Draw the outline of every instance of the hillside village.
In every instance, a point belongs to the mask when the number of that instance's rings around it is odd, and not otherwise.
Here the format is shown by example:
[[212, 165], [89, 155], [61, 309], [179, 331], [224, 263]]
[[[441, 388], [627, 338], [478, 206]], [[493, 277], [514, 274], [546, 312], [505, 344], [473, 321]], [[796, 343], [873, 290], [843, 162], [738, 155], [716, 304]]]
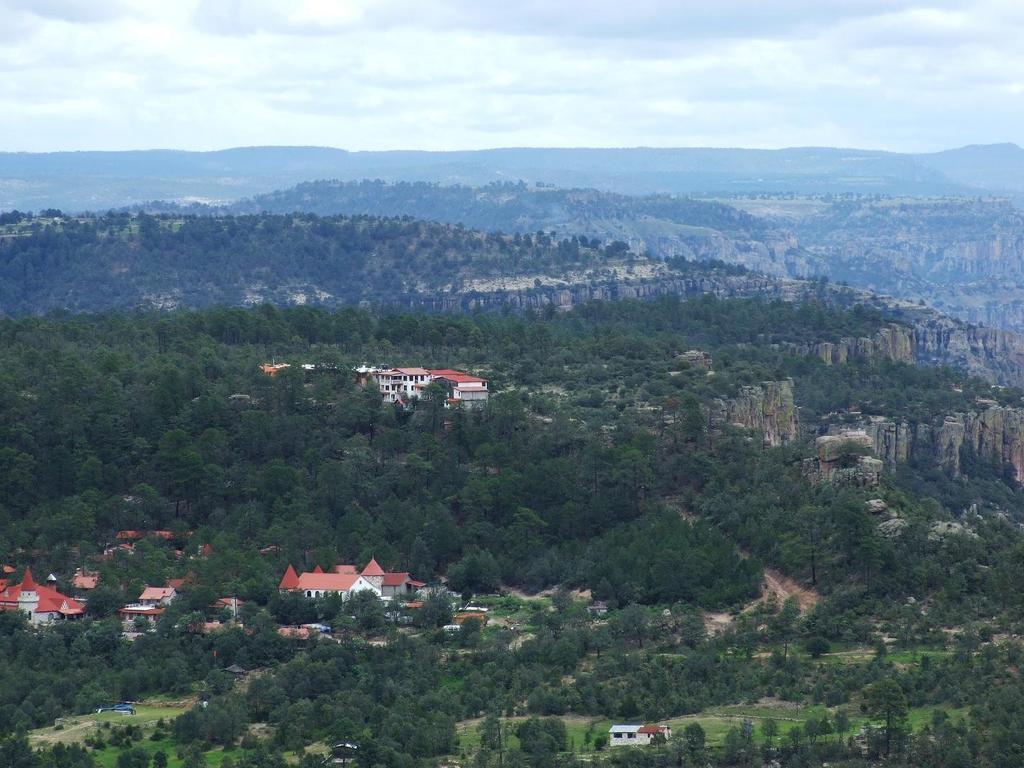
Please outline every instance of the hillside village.
[[[289, 563], [277, 587], [282, 594], [291, 594], [311, 601], [334, 596], [344, 601], [359, 593], [408, 609], [421, 608], [420, 591], [427, 587], [427, 583], [416, 579], [408, 572], [386, 571], [372, 558], [363, 568], [350, 564], [338, 564], [326, 572], [318, 565], [308, 572], [299, 572]], [[8, 578], [0, 579], [0, 611], [20, 611], [27, 616], [32, 627], [81, 619], [86, 616], [89, 595], [102, 583], [98, 572], [78, 568], [69, 581], [75, 596], [64, 595], [57, 588], [58, 578], [51, 574], [46, 585], [38, 584], [30, 568], [25, 568], [19, 581], [13, 577], [15, 568], [4, 566]], [[135, 599], [116, 610], [123, 623], [124, 635], [131, 639], [152, 628], [181, 594], [198, 586], [194, 576], [190, 570], [184, 577], [168, 579], [163, 585], [146, 586]], [[240, 613], [246, 602], [234, 596], [217, 598], [205, 608], [209, 619], [193, 629], [205, 633], [216, 631], [226, 626], [225, 622], [240, 625]], [[117, 537], [123, 541], [115, 550], [130, 556], [134, 549], [132, 542], [150, 536], [159, 541], [163, 532], [121, 531]], [[281, 635], [288, 637], [309, 637], [300, 627], [282, 626]], [[315, 629], [329, 634], [331, 629], [320, 623], [310, 623], [305, 629]], [[198, 549], [198, 557], [208, 557], [213, 551], [206, 545]], [[174, 550], [178, 560], [188, 559], [181, 550]]]
[[[402, 326], [382, 349], [333, 351], [306, 344], [234, 347], [214, 342], [181, 377], [177, 356], [157, 375], [146, 357], [124, 374], [126, 399], [100, 405], [80, 440], [96, 439], [95, 460], [35, 447], [37, 486], [25, 484], [0, 557], [0, 644], [22, 669], [0, 698], [0, 719], [32, 731], [33, 744], [70, 736], [77, 721], [153, 717], [154, 724], [129, 740], [97, 726], [87, 746], [102, 768], [115, 768], [121, 754], [158, 744], [180, 768], [188, 749], [201, 749], [209, 766], [272, 748], [305, 768], [337, 743], [418, 756], [408, 766], [390, 756], [369, 766], [546, 768], [579, 759], [599, 765], [738, 765], [735, 754], [754, 747], [758, 755], [884, 755], [886, 730], [869, 699], [875, 686], [899, 679], [914, 719], [898, 738], [925, 744], [936, 708], [963, 722], [962, 695], [935, 691], [947, 679], [964, 691], [974, 678], [1003, 683], [977, 666], [987, 654], [1004, 654], [994, 636], [1020, 632], [1012, 617], [977, 630], [963, 616], [986, 617], [993, 603], [977, 602], [982, 578], [1015, 585], [1017, 532], [998, 518], [960, 517], [915, 501], [899, 474], [921, 470], [897, 450], [886, 454], [883, 425], [864, 424], [855, 414], [882, 413], [903, 429], [900, 410], [871, 408], [871, 399], [941, 394], [947, 411], [997, 394], [950, 371], [828, 362], [784, 345], [792, 338], [817, 338], [823, 315], [796, 316], [785, 305], [648, 303], [628, 309], [621, 338], [590, 330], [593, 315], [466, 319], [465, 338], [486, 323], [486, 343], [442, 355], [402, 339], [444, 337], [449, 319], [423, 317], [423, 330]], [[20, 435], [62, 436], [61, 425], [92, 401], [43, 417], [35, 379], [19, 372], [13, 414]], [[760, 333], [767, 316], [775, 328], [807, 328], [782, 337], [769, 367], [758, 349], [711, 342], [689, 324], [741, 339]], [[17, 685], [50, 674], [20, 650], [46, 641], [62, 670], [43, 707]], [[488, 368], [359, 366], [298, 361], [385, 359], [468, 360]], [[980, 463], [977, 455], [962, 451], [957, 493], [982, 472], [989, 493], [1005, 475]], [[120, 452], [104, 453], [105, 428], [125, 412], [136, 420]], [[870, 333], [872, 320], [836, 319], [837, 335]], [[111, 375], [99, 361], [89, 386], [101, 391]], [[62, 369], [49, 375], [70, 389], [81, 376]], [[960, 564], [984, 551], [1002, 553], [966, 570]], [[924, 489], [958, 510], [961, 503], [927, 485]], [[274, 351], [289, 360], [256, 367]], [[1005, 592], [1007, 617], [1017, 609], [1013, 592]], [[607, 305], [591, 312], [626, 312], [627, 305]], [[864, 622], [861, 605], [881, 607]], [[111, 708], [130, 701], [134, 716]], [[193, 339], [195, 319], [180, 335]]]

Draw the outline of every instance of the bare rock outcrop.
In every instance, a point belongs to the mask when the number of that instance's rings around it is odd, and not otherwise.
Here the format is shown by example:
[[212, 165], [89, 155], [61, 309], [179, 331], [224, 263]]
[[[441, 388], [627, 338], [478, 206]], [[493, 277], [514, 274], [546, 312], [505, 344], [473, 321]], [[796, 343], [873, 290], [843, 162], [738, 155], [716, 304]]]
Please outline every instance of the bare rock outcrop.
[[[872, 453], [892, 472], [898, 464], [914, 459], [934, 464], [957, 476], [963, 472], [963, 460], [966, 451], [980, 460], [1010, 466], [1015, 482], [1024, 483], [1024, 409], [1005, 406], [986, 401], [976, 410], [945, 415], [931, 422], [912, 423], [871, 416], [865, 418], [861, 429], [870, 442]], [[828, 437], [836, 436], [841, 428], [831, 427]]]
[[870, 455], [873, 448], [872, 438], [863, 430], [846, 430], [836, 434], [820, 436], [815, 441], [815, 457], [804, 460], [803, 469], [804, 475], [813, 481], [839, 485], [872, 488], [879, 484], [884, 465], [882, 461]]
[[736, 397], [716, 400], [712, 407], [711, 422], [715, 428], [727, 424], [761, 432], [764, 447], [775, 447], [788, 444], [799, 436], [799, 424], [794, 398], [794, 387], [791, 378], [780, 381], [766, 381], [754, 386], [743, 386]]

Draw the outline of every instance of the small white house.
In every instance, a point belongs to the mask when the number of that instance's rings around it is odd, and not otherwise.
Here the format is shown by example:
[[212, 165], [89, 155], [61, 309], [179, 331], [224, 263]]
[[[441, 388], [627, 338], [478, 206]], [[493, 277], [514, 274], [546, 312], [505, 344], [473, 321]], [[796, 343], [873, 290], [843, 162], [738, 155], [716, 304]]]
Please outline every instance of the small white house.
[[638, 725], [620, 724], [611, 726], [609, 730], [609, 743], [611, 747], [626, 746], [640, 746], [651, 745], [660, 734], [666, 742], [671, 739], [671, 727], [666, 725]]

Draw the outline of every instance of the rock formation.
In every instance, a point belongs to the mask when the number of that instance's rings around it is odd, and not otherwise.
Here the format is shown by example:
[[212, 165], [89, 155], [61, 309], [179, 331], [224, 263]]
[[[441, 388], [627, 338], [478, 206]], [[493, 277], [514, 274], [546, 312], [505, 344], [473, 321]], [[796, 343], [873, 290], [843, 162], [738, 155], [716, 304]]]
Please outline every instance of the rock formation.
[[711, 423], [713, 427], [720, 427], [725, 424], [755, 430], [761, 433], [765, 447], [776, 447], [790, 443], [798, 437], [799, 429], [792, 379], [780, 381], [766, 381], [754, 386], [744, 386], [735, 398], [716, 400], [712, 408]]
[[[1019, 483], [1024, 483], [1024, 409], [1003, 406], [984, 400], [978, 409], [963, 413], [952, 413], [930, 422], [912, 424], [906, 421], [895, 421], [876, 416], [865, 417], [863, 432], [869, 439], [872, 451], [891, 472], [899, 464], [913, 459], [933, 464], [945, 469], [955, 476], [961, 475], [965, 449], [981, 460], [1012, 467], [1013, 478]], [[837, 432], [834, 428], [828, 437], [834, 437]]]
[[884, 463], [870, 454], [873, 449], [872, 438], [862, 430], [846, 430], [837, 434], [827, 435], [818, 437], [815, 442], [815, 457], [804, 460], [803, 469], [805, 476], [816, 482], [826, 482], [836, 485], [850, 485], [860, 487], [876, 487], [879, 483]]

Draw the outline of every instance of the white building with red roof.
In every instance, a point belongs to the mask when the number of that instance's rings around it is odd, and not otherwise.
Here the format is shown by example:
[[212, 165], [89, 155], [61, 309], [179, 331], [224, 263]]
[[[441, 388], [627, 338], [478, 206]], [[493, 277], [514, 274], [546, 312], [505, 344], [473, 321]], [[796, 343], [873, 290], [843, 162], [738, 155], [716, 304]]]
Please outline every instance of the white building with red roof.
[[625, 746], [644, 746], [664, 740], [669, 741], [672, 736], [672, 728], [667, 725], [626, 725], [614, 724], [609, 729], [609, 743], [612, 747]]
[[137, 601], [137, 605], [150, 606], [165, 606], [172, 602], [177, 596], [177, 592], [173, 586], [158, 587], [147, 586], [140, 595]]
[[372, 558], [362, 570], [351, 564], [336, 565], [330, 572], [324, 572], [318, 567], [313, 571], [298, 574], [293, 566], [289, 565], [279, 585], [279, 590], [283, 592], [298, 592], [309, 598], [316, 598], [336, 594], [347, 597], [359, 591], [368, 591], [382, 599], [389, 600], [395, 597], [405, 595], [412, 595], [425, 584], [411, 578], [408, 572], [387, 572]]
[[85, 612], [85, 605], [62, 594], [53, 588], [37, 584], [34, 580], [30, 569], [26, 568], [22, 581], [19, 585], [7, 585], [0, 593], [0, 611], [20, 610], [28, 615], [31, 625], [38, 625], [56, 621], [81, 618]]
[[489, 396], [488, 383], [487, 379], [454, 369], [394, 368], [370, 368], [364, 367], [357, 369], [357, 379], [362, 382], [373, 381], [378, 387], [384, 401], [391, 403], [407, 403], [420, 397], [425, 389], [433, 382], [438, 382], [447, 390], [449, 404], [477, 404], [485, 402]]
[[442, 384], [448, 392], [450, 403], [471, 406], [481, 405], [487, 401], [489, 397], [488, 383], [487, 379], [456, 370], [450, 369], [431, 370], [433, 380]]

